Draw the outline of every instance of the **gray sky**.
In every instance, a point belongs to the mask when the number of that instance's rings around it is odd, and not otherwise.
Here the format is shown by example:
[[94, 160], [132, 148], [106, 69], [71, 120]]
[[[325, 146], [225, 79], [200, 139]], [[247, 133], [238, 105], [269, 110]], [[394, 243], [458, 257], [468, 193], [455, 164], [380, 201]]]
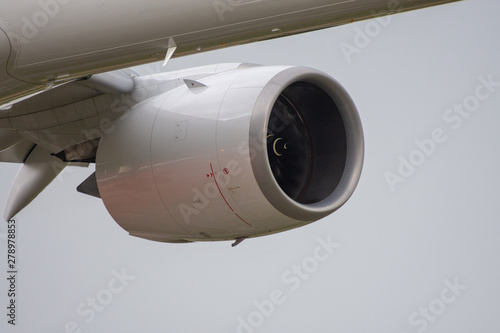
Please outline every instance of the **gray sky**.
[[[0, 279], [0, 332], [73, 332], [72, 324], [83, 332], [202, 332], [206, 333], [259, 332], [378, 332], [382, 333], [447, 332], [499, 332], [498, 310], [500, 306], [500, 173], [499, 125], [500, 85], [499, 1], [489, 0], [469, 0], [459, 3], [393, 16], [387, 22], [367, 21], [298, 36], [249, 45], [173, 60], [168, 65], [169, 70], [213, 63], [232, 62], [304, 65], [317, 68], [335, 77], [349, 91], [359, 110], [365, 130], [366, 152], [363, 174], [354, 196], [336, 213], [308, 226], [272, 236], [247, 240], [234, 249], [226, 242], [179, 245], [151, 242], [131, 237], [112, 220], [100, 200], [76, 193], [75, 189], [94, 169], [72, 169], [49, 186], [30, 206], [18, 215], [18, 326], [6, 325], [7, 279]], [[5, 203], [17, 165], [1, 165], [0, 202]], [[0, 236], [0, 272], [7, 272], [5, 239]], [[369, 31], [372, 36], [361, 45], [355, 36], [361, 31]], [[335, 244], [321, 251], [321, 258], [314, 257], [317, 247], [329, 242]], [[402, 160], [415, 162], [416, 167], [398, 170]], [[386, 178], [388, 173], [401, 178], [390, 186]], [[348, 58], [341, 49], [347, 47], [358, 50]], [[6, 224], [0, 225], [0, 233], [6, 234]]]

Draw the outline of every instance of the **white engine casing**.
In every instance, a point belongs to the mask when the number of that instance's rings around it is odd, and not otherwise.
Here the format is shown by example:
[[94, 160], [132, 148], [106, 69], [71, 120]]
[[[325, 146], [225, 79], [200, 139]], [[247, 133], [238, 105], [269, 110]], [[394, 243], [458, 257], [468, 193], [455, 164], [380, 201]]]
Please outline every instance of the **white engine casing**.
[[[210, 76], [174, 89], [137, 105], [113, 124], [113, 128], [100, 140], [96, 160], [96, 176], [100, 194], [107, 209], [116, 222], [132, 235], [157, 241], [176, 242], [226, 240], [265, 235], [301, 226], [317, 220], [333, 212], [345, 203], [352, 194], [360, 177], [363, 161], [364, 147], [361, 123], [354, 103], [342, 86], [336, 80], [321, 72], [306, 67], [262, 66], [243, 68]], [[292, 149], [293, 133], [298, 129], [304, 134], [308, 159], [289, 160], [293, 167], [298, 167], [301, 186], [292, 187], [293, 196], [284, 189], [287, 185], [279, 184], [270, 163], [271, 159], [280, 163], [280, 158]], [[284, 128], [291, 122], [298, 125], [293, 128], [287, 142], [276, 128]], [[278, 168], [279, 175], [286, 174], [291, 168]]]

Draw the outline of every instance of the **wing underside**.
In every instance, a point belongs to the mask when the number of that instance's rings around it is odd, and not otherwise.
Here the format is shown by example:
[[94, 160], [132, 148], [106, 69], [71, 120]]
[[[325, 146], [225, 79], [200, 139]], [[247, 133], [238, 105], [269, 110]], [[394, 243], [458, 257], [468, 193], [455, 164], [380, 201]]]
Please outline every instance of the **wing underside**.
[[[199, 0], [199, 6], [193, 6], [192, 2], [179, 0], [168, 2], [145, 1], [141, 5], [146, 16], [138, 15], [136, 11], [124, 12], [115, 10], [112, 0], [102, 10], [106, 21], [94, 27], [82, 18], [90, 18], [95, 10], [94, 1], [90, 0], [80, 6], [65, 5], [64, 12], [52, 18], [51, 24], [29, 37], [24, 28], [6, 22], [18, 22], [28, 4], [17, 7], [15, 11], [3, 10], [0, 22], [0, 162], [24, 163], [13, 185], [5, 213], [6, 218], [12, 217], [32, 200], [70, 163], [93, 163], [102, 133], [113, 128], [113, 122], [122, 117], [137, 103], [187, 82], [194, 82], [201, 77], [236, 68], [241, 64], [225, 64], [197, 68], [195, 78], [190, 70], [140, 77], [128, 70], [110, 70], [157, 60], [261, 40], [280, 37], [400, 12], [452, 2], [457, 0], [369, 0], [346, 0], [338, 1], [316, 0], [309, 2], [288, 2], [284, 0], [242, 1], [229, 5], [225, 2]], [[96, 194], [91, 178], [81, 191]], [[143, 19], [145, 24], [129, 24]], [[125, 2], [132, 0], [120, 0], [119, 7]]]

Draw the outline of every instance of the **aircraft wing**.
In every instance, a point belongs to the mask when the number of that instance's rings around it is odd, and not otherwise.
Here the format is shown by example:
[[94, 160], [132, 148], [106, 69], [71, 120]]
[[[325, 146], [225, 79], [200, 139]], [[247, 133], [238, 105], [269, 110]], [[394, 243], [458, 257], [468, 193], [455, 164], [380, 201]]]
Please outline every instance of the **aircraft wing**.
[[[318, 161], [310, 160], [316, 155], [311, 153], [294, 167], [302, 168], [302, 189], [287, 185], [297, 180], [286, 174], [286, 168], [276, 165], [274, 177], [286, 179], [279, 185], [296, 200], [326, 200], [329, 192], [336, 199], [319, 210], [318, 202], [306, 209], [282, 198], [273, 203], [274, 211], [281, 217], [273, 220], [291, 222], [287, 227], [277, 224], [229, 234], [216, 225], [217, 239], [237, 239], [285, 230], [319, 218], [334, 211], [348, 199], [357, 184], [361, 170], [363, 146], [362, 132], [356, 108], [342, 87], [332, 78], [309, 69], [299, 68], [258, 68], [254, 65], [238, 64], [222, 64], [148, 76], [139, 76], [124, 67], [184, 55], [335, 26], [352, 22], [452, 2], [456, 0], [315, 0], [308, 1], [258, 0], [143, 1], [122, 0], [71, 2], [51, 0], [44, 2], [3, 2], [0, 6], [0, 162], [24, 163], [13, 185], [4, 216], [8, 220], [26, 206], [70, 163], [94, 163], [102, 137], [109, 133], [121, 132], [118, 142], [122, 147], [126, 140], [135, 154], [154, 149], [146, 145], [143, 150], [137, 148], [141, 137], [150, 135], [151, 125], [130, 139], [127, 132], [115, 131], [118, 120], [124, 120], [121, 129], [129, 125], [130, 109], [162, 108], [157, 97], [172, 91], [183, 96], [180, 100], [170, 97], [166, 103], [174, 108], [179, 103], [189, 100], [188, 110], [198, 103], [194, 96], [219, 96], [208, 100], [192, 123], [205, 123], [203, 112], [212, 113], [210, 106], [221, 107], [227, 101], [215, 93], [218, 89], [233, 89], [227, 78], [248, 77], [249, 83], [241, 83], [250, 93], [239, 97], [250, 98], [254, 92], [248, 84], [259, 82], [265, 102], [256, 99], [255, 106], [265, 103], [267, 115], [259, 117], [238, 133], [229, 131], [237, 136], [261, 121], [284, 121], [280, 115], [274, 115], [273, 102], [278, 109], [317, 108], [310, 101], [322, 101], [326, 118], [330, 117], [332, 127], [344, 118], [343, 128], [338, 128], [340, 137], [346, 134], [349, 145], [336, 149], [333, 143]], [[130, 166], [123, 162], [119, 169], [106, 171], [90, 178], [80, 186], [84, 192], [99, 196], [96, 182], [109, 183], [129, 173]], [[177, 234], [160, 239], [171, 241], [187, 241], [211, 233], [177, 223], [176, 229], [159, 234]], [[279, 165], [291, 145], [278, 133], [272, 133], [275, 156], [269, 156]], [[259, 224], [261, 219], [244, 218], [245, 212], [237, 213], [219, 187], [223, 200], [234, 214], [230, 217], [249, 226]], [[169, 139], [180, 142], [186, 138], [188, 120], [178, 120]], [[268, 187], [273, 177], [269, 172], [259, 183], [270, 202], [283, 191]], [[138, 220], [132, 220], [132, 234], [156, 240], [158, 224], [142, 230], [136, 229]], [[296, 120], [290, 133], [307, 136], [307, 130]], [[148, 213], [167, 204], [144, 209], [153, 200], [148, 199], [139, 209]], [[309, 121], [323, 133], [322, 123], [312, 115]], [[337, 166], [332, 156], [338, 153], [346, 159]], [[212, 177], [218, 188], [216, 172], [205, 170], [208, 179]], [[107, 202], [113, 202], [116, 191], [107, 191]], [[281, 93], [273, 90], [275, 80], [283, 85]], [[320, 179], [331, 179], [331, 184], [321, 189]], [[336, 169], [337, 178], [323, 171], [331, 168]], [[236, 195], [235, 187], [228, 187], [226, 195]], [[115, 155], [115, 148], [107, 146], [106, 154]], [[221, 173], [230, 174], [231, 160]], [[307, 190], [308, 184], [316, 184], [314, 192]], [[320, 137], [311, 140], [324, 141], [323, 134], [313, 134]], [[195, 213], [180, 209], [183, 216]], [[241, 126], [241, 119], [234, 118], [236, 126]], [[240, 110], [236, 96], [233, 107]], [[246, 119], [254, 118], [248, 109]], [[315, 164], [324, 165], [323, 169], [311, 166]], [[101, 163], [110, 166], [117, 161]], [[291, 98], [297, 100], [296, 104], [287, 101]], [[254, 143], [246, 142], [248, 150]], [[235, 141], [229, 135], [227, 143]], [[337, 191], [332, 184], [340, 184]], [[288, 116], [297, 118], [297, 113]]]
[[10, 2], [5, 1], [0, 4], [0, 107], [5, 104], [43, 90], [48, 87], [90, 75], [166, 59], [262, 40], [281, 37], [367, 19], [457, 1], [455, 0], [321, 0], [299, 1], [277, 0], [202, 0], [196, 1], [174, 0], [163, 1], [147, 0], [139, 2], [132, 0], [120, 0], [73, 2], [54, 0], [48, 0], [42, 4], [36, 1]]
[[[99, 114], [94, 104], [96, 99], [107, 94], [130, 93], [134, 87], [132, 78], [123, 72], [112, 72], [97, 75], [93, 78], [67, 83], [57, 87], [51, 87], [24, 97], [5, 105], [0, 112], [0, 162], [23, 163], [22, 167], [13, 183], [5, 209], [4, 215], [6, 219], [10, 219], [35, 198], [46, 186], [52, 182], [69, 163], [53, 155], [62, 150], [73, 142], [89, 141], [89, 145], [94, 144], [89, 154], [95, 153], [95, 140], [86, 140], [84, 132], [89, 128], [98, 129], [92, 125], [98, 122]], [[89, 156], [80, 158], [82, 162]]]

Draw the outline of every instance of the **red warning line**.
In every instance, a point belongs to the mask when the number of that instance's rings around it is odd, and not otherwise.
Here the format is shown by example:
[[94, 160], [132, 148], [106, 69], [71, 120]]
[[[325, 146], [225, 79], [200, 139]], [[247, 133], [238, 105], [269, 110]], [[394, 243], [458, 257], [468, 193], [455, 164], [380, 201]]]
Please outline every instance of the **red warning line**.
[[245, 223], [250, 226], [252, 226], [248, 223], [236, 213], [235, 214], [236, 216]]
[[236, 213], [229, 204], [223, 194], [219, 186], [216, 178], [215, 175], [212, 164], [210, 162], [211, 174], [212, 176], [219, 191], [219, 192], [226, 204], [230, 209], [239, 219], [245, 223], [250, 226], [253, 226], [247, 222]]

